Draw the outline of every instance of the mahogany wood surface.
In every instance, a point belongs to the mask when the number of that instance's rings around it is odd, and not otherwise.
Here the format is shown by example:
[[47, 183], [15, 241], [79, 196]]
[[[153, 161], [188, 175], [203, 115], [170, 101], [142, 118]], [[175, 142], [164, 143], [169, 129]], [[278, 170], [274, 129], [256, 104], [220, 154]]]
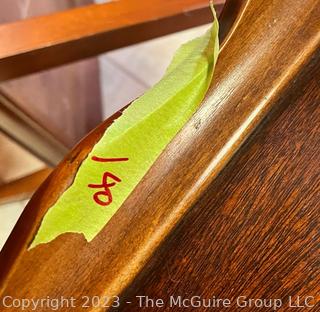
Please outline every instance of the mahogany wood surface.
[[[212, 15], [208, 7], [208, 0], [158, 0], [148, 1], [122, 0], [120, 1], [113, 1], [103, 4], [80, 7], [46, 16], [42, 16], [7, 24], [0, 25], [0, 81], [10, 79], [34, 72], [96, 55], [103, 52], [126, 46], [188, 28], [212, 22]], [[217, 11], [220, 12], [225, 0], [216, 0]]]
[[[282, 306], [275, 311], [320, 311], [320, 142], [320, 52], [295, 83], [300, 87], [293, 86], [284, 99], [279, 103], [281, 107], [270, 114], [264, 124], [256, 130], [248, 142], [231, 161], [190, 210], [179, 225], [164, 242], [132, 285], [120, 296], [124, 302], [122, 308], [116, 311], [141, 311], [140, 304], [137, 296], [147, 296], [151, 298], [164, 298], [165, 307], [152, 307], [151, 311], [185, 311], [177, 305], [170, 306], [170, 296], [189, 299], [195, 296], [209, 299], [213, 297], [231, 300], [230, 308], [223, 308], [221, 301], [219, 307], [195, 309], [201, 311], [272, 311], [269, 300], [264, 309], [254, 305], [248, 306], [248, 299], [260, 298], [264, 299], [282, 299]], [[295, 307], [299, 301], [300, 309]], [[312, 307], [307, 308], [306, 303]]]
[[[166, 295], [165, 280], [174, 283], [181, 280], [181, 291], [198, 287], [206, 295], [212, 285], [204, 279], [209, 276], [221, 296], [236, 295], [248, 284], [248, 294], [278, 294], [285, 295], [291, 291], [295, 294], [299, 291], [303, 294], [317, 291], [319, 273], [313, 263], [319, 260], [316, 247], [320, 244], [316, 224], [318, 217], [315, 194], [319, 185], [317, 178], [317, 147], [319, 143], [319, 86], [316, 74], [319, 70], [319, 46], [320, 42], [318, 24], [320, 13], [319, 1], [276, 0], [267, 2], [261, 0], [235, 1], [240, 6], [237, 17], [227, 35], [218, 61], [213, 83], [200, 108], [162, 154], [123, 205], [93, 241], [88, 244], [82, 235], [66, 233], [49, 243], [27, 251], [45, 213], [72, 182], [78, 167], [112, 120], [105, 122], [82, 141], [57, 168], [35, 194], [20, 219], [0, 255], [1, 296], [9, 295], [19, 298], [74, 297], [80, 300], [82, 296], [135, 295], [133, 288], [143, 289], [151, 294]], [[248, 145], [242, 145], [267, 115], [270, 123], [258, 129]], [[174, 280], [169, 264], [174, 269], [177, 264], [185, 267]], [[180, 241], [186, 237], [184, 224], [193, 235], [185, 242]], [[169, 262], [160, 267], [157, 257], [167, 258]], [[225, 13], [221, 22], [224, 30], [229, 14]], [[238, 154], [225, 171], [221, 172], [238, 150]], [[280, 258], [272, 258], [268, 247], [272, 248]], [[308, 264], [312, 271], [298, 274]], [[258, 280], [247, 280], [254, 271]], [[159, 269], [146, 278], [152, 267]], [[88, 309], [92, 311], [104, 311], [103, 307]], [[218, 250], [215, 256], [208, 254], [214, 249]], [[272, 109], [282, 113], [269, 114]], [[216, 276], [219, 271], [225, 278]], [[80, 305], [75, 310], [83, 310]]]

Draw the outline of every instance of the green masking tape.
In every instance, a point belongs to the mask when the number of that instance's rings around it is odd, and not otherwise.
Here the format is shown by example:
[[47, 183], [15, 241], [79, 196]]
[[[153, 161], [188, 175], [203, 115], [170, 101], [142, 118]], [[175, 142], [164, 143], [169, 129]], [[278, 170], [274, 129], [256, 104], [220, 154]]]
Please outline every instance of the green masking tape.
[[168, 144], [196, 111], [207, 91], [213, 76], [213, 72], [219, 52], [218, 29], [218, 22], [214, 10], [214, 21], [212, 27], [202, 36], [191, 41], [181, 46], [176, 53], [162, 80], [129, 106], [124, 112], [106, 131], [79, 168], [73, 183], [60, 197], [45, 215], [31, 247], [50, 242], [61, 234], [69, 232], [82, 233], [89, 242], [99, 233], [120, 207]]

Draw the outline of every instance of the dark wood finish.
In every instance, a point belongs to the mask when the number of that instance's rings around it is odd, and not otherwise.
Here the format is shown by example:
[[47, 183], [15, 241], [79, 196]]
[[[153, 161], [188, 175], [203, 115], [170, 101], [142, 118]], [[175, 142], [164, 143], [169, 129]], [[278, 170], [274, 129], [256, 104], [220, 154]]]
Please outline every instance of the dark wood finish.
[[[149, 1], [121, 0], [99, 5], [86, 6], [67, 11], [25, 20], [9, 24], [0, 25], [0, 81], [10, 79], [34, 72], [96, 55], [100, 53], [164, 35], [212, 21], [212, 15], [208, 7], [208, 0], [159, 0]], [[224, 0], [216, 0], [217, 10], [221, 10]]]
[[[263, 293], [270, 280], [264, 280], [266, 273], [260, 265], [268, 258], [270, 251], [257, 245], [260, 258], [255, 258], [256, 253], [248, 253], [253, 234], [264, 225], [269, 226], [257, 236], [257, 241], [273, 247], [281, 259], [270, 258], [264, 262], [270, 273], [270, 263], [279, 264], [277, 273], [283, 273], [283, 257], [290, 254], [294, 262], [288, 262], [288, 268], [296, 264], [295, 270], [288, 277], [292, 284], [283, 284], [278, 286], [296, 293], [303, 282], [296, 284], [295, 276], [306, 263], [305, 253], [310, 256], [309, 264], [314, 264], [315, 248], [320, 238], [313, 232], [318, 215], [312, 204], [317, 202], [310, 198], [319, 182], [314, 181], [317, 160], [314, 146], [319, 143], [317, 134], [319, 113], [313, 101], [319, 98], [318, 80], [312, 78], [319, 69], [311, 69], [310, 64], [319, 65], [319, 39], [317, 23], [320, 17], [319, 0], [306, 0], [302, 3], [294, 0], [276, 0], [268, 2], [261, 0], [252, 0], [242, 5], [230, 33], [223, 31], [227, 36], [216, 69], [214, 82], [200, 108], [166, 149], [112, 219], [91, 243], [87, 243], [82, 235], [65, 233], [52, 242], [27, 251], [45, 213], [72, 182], [78, 167], [111, 121], [104, 123], [82, 141], [58, 167], [34, 195], [15, 228], [0, 255], [1, 294], [24, 298], [69, 297], [117, 295], [130, 285], [152, 257], [159, 247], [174, 230], [178, 223], [187, 224], [192, 212], [203, 212], [203, 217], [195, 222], [196, 237], [201, 245], [202, 233], [208, 233], [206, 228], [200, 225], [207, 224], [215, 233], [233, 244], [225, 250], [218, 243], [218, 237], [208, 242], [210, 248], [220, 248], [220, 255], [226, 262], [220, 264], [218, 256], [211, 270], [203, 275], [219, 271], [226, 275], [227, 259], [222, 257], [230, 254], [242, 265], [247, 258], [247, 269], [257, 261], [257, 273], [266, 284], [249, 284], [256, 288], [256, 293]], [[306, 98], [300, 98], [302, 104], [306, 101], [311, 104], [292, 112], [297, 112], [297, 119], [293, 120], [284, 112], [288, 119], [284, 125], [290, 133], [284, 133], [284, 141], [280, 135], [268, 155], [268, 148], [259, 150], [259, 140], [253, 151], [250, 146], [240, 147], [272, 109], [281, 109], [297, 100], [295, 107], [299, 107], [299, 95], [303, 89], [306, 93]], [[244, 187], [228, 186], [232, 175], [226, 178], [226, 191], [222, 180], [217, 179], [219, 188], [211, 188], [213, 182], [237, 151], [246, 161], [263, 162], [264, 157], [276, 165], [269, 170], [254, 163], [238, 172], [234, 184], [244, 178]], [[232, 281], [242, 272], [235, 284], [239, 288], [232, 290], [233, 284], [218, 284], [218, 293], [227, 295], [241, 290], [250, 274], [231, 262]], [[266, 200], [260, 207], [270, 204], [270, 196], [290, 206], [278, 210], [272, 206], [268, 210], [253, 214], [254, 209], [260, 209], [255, 200]], [[299, 235], [299, 229], [305, 232], [300, 235], [309, 243], [304, 246], [288, 246], [285, 238]], [[229, 209], [214, 211], [200, 205], [207, 202], [211, 204], [215, 199], [219, 203], [229, 200]], [[303, 293], [316, 290], [318, 275], [311, 275], [313, 271], [305, 275], [308, 279]], [[279, 190], [281, 178], [290, 186], [301, 183], [303, 189], [296, 193], [290, 189], [285, 194]], [[291, 155], [299, 148], [304, 152], [290, 163], [285, 153]], [[209, 255], [199, 248], [199, 257], [207, 268], [206, 259]], [[300, 217], [303, 221], [290, 230], [289, 221]], [[240, 210], [234, 208], [238, 199], [241, 204], [247, 199], [252, 199]], [[193, 282], [204, 288], [206, 284], [203, 279], [194, 277]], [[271, 122], [275, 122], [275, 129], [281, 129], [282, 118], [273, 121], [269, 113]], [[284, 277], [279, 275], [272, 278], [275, 285]], [[279, 176], [274, 173], [278, 170], [286, 174], [293, 171], [291, 175]], [[274, 228], [266, 224], [264, 218], [274, 221]], [[215, 214], [223, 219], [203, 220]], [[301, 145], [307, 132], [310, 137], [305, 145]], [[247, 187], [253, 184], [257, 187], [250, 192]], [[259, 168], [262, 179], [250, 172], [256, 173]], [[305, 256], [295, 258], [294, 251]], [[276, 216], [267, 215], [268, 211], [276, 212]], [[254, 218], [247, 221], [245, 212]], [[287, 202], [283, 194], [292, 195]], [[165, 279], [170, 279], [170, 266]], [[191, 243], [197, 243], [196, 239], [189, 238]], [[224, 285], [230, 285], [231, 289], [223, 289]], [[298, 194], [305, 205], [300, 205]], [[286, 141], [291, 132], [294, 137]], [[185, 236], [181, 231], [177, 239]], [[227, 24], [222, 19], [222, 29]], [[243, 217], [237, 224], [237, 216]], [[198, 263], [196, 272], [202, 269]], [[303, 87], [302, 81], [311, 88]], [[187, 258], [185, 265], [193, 260]], [[303, 119], [300, 127], [294, 128]], [[281, 168], [284, 163], [290, 168]], [[269, 240], [273, 236], [279, 241]], [[239, 247], [232, 252], [232, 246]], [[303, 169], [307, 170], [302, 179]], [[245, 186], [248, 193], [242, 191]], [[186, 275], [193, 273], [184, 271]]]
[[45, 168], [29, 175], [1, 186], [0, 187], [0, 205], [7, 203], [16, 201], [23, 200], [30, 198], [33, 194], [39, 187], [49, 175], [53, 169]]
[[55, 166], [61, 161], [68, 151], [67, 147], [61, 143], [49, 132], [33, 119], [27, 113], [23, 111], [6, 95], [0, 92], [0, 118], [1, 122], [0, 126], [0, 130], [17, 142], [46, 163], [51, 166]]
[[[237, 297], [246, 296], [246, 301], [251, 298], [281, 299], [283, 306], [276, 311], [296, 311], [298, 308], [289, 307], [289, 296], [294, 305], [300, 295], [300, 305], [304, 305], [307, 297], [315, 297], [306, 302], [316, 306], [311, 309], [303, 308], [297, 310], [320, 311], [319, 295], [320, 291], [320, 129], [320, 52], [317, 57], [295, 83], [300, 87], [291, 89], [281, 104], [281, 109], [270, 114], [264, 125], [260, 127], [201, 197], [179, 225], [162, 244], [138, 278], [121, 297], [132, 303], [116, 311], [140, 311], [138, 299], [134, 296], [144, 295], [150, 298], [162, 298], [168, 303], [171, 295], [187, 298], [198, 295], [204, 298], [229, 298], [232, 302], [230, 311], [270, 311], [274, 309], [242, 308], [237, 309]], [[170, 308], [168, 304], [166, 308], [153, 308], [152, 311], [181, 311], [178, 307]], [[202, 307], [199, 311], [212, 311]], [[244, 304], [244, 299], [240, 298], [239, 303]]]

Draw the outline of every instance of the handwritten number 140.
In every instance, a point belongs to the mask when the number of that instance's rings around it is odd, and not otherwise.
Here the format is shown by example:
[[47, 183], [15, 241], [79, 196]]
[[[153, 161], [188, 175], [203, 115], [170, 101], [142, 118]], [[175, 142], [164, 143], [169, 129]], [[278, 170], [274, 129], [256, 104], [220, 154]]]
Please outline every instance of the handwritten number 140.
[[[116, 184], [121, 182], [121, 179], [112, 173], [107, 171], [102, 175], [102, 180], [100, 184], [88, 184], [88, 187], [91, 188], [96, 189], [100, 189], [100, 191], [96, 192], [93, 196], [94, 201], [98, 204], [102, 206], [107, 206], [111, 204], [113, 200], [112, 194], [111, 192], [111, 188], [115, 186]], [[102, 158], [94, 156], [91, 159], [96, 162], [106, 163], [107, 162], [124, 162], [130, 160], [127, 158]]]

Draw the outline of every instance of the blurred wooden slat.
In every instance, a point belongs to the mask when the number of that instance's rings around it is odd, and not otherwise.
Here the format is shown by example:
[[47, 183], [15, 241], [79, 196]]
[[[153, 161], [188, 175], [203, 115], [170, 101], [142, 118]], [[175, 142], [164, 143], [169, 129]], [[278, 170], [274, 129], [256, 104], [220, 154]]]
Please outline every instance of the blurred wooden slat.
[[[96, 58], [86, 60], [50, 70], [40, 72], [20, 78], [2, 82], [0, 86], [0, 92], [9, 96], [11, 100], [20, 110], [28, 115], [33, 119], [47, 132], [63, 145], [67, 147], [71, 147], [77, 142], [102, 120], [102, 109], [101, 100], [98, 62]], [[38, 1], [20, 0], [0, 1], [0, 24], [21, 20], [31, 17], [44, 15], [50, 12], [54, 12], [61, 11], [79, 6], [84, 6], [93, 3], [93, 0], [44, 0]], [[17, 40], [22, 40], [21, 34], [18, 34]], [[1, 48], [5, 42], [1, 40]], [[21, 138], [17, 141], [19, 142], [24, 139]]]
[[44, 128], [16, 105], [7, 95], [0, 93], [0, 130], [17, 142], [46, 163], [51, 166], [57, 165], [68, 151], [68, 148], [57, 140]]
[[[0, 81], [10, 79], [91, 56], [114, 49], [157, 37], [212, 21], [212, 15], [208, 6], [209, 0], [164, 0], [145, 1], [128, 0], [124, 1], [114, 1], [104, 4], [91, 5], [53, 14], [2, 25], [0, 25]], [[224, 0], [216, 0], [217, 10], [221, 10]]]
[[46, 168], [32, 174], [2, 186], [0, 186], [0, 205], [5, 204], [10, 202], [22, 200], [30, 198], [32, 195], [52, 171], [52, 169]]

